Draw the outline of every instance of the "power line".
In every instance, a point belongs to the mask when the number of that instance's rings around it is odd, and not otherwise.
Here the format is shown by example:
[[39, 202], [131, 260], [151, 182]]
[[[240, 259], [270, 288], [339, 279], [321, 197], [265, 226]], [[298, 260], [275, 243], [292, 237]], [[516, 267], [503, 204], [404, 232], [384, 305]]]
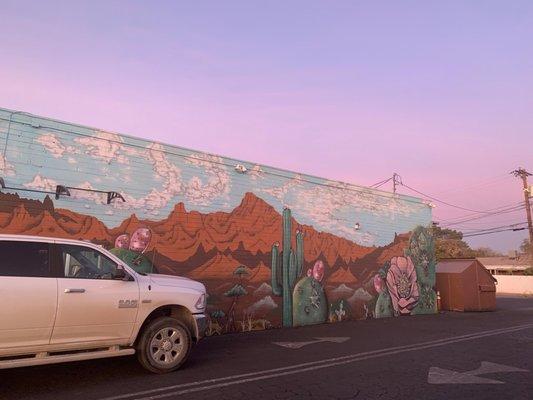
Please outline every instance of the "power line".
[[460, 206], [449, 203], [445, 201], [439, 199], [433, 196], [428, 195], [413, 188], [400, 181], [399, 184], [416, 193], [423, 196], [435, 201], [446, 205], [455, 208], [459, 209], [476, 213], [489, 213], [489, 211], [477, 210], [475, 210]]
[[462, 186], [457, 188], [457, 187], [437, 192], [438, 195], [453, 193], [463, 192], [473, 190], [478, 190], [485, 187], [492, 186], [501, 182], [511, 179], [507, 173], [502, 174], [489, 178], [487, 178], [474, 184]]
[[524, 206], [523, 205], [519, 205], [519, 206], [512, 207], [507, 209], [503, 209], [496, 212], [466, 219], [445, 224], [446, 227], [454, 226], [459, 225], [465, 222], [468, 222], [485, 218], [487, 218], [495, 216], [519, 211], [523, 210]]
[[510, 231], [520, 231], [528, 229], [526, 228], [528, 227], [523, 227], [521, 228], [517, 228], [505, 229], [488, 232], [474, 234], [468, 235], [463, 235], [463, 238], [473, 237], [478, 236], [490, 234], [503, 232]]
[[[440, 223], [449, 223], [453, 222], [453, 223], [467, 219], [473, 217], [478, 217], [480, 213], [469, 213], [467, 214], [461, 215], [456, 217], [445, 219], [440, 221]], [[491, 213], [496, 213], [501, 210], [507, 209], [510, 207], [514, 207], [523, 203], [519, 202], [518, 203], [514, 203], [501, 206], [489, 209], [486, 211]]]
[[386, 179], [370, 186], [368, 187], [373, 188], [378, 188], [391, 180], [393, 178], [390, 178]]
[[463, 231], [464, 234], [467, 235], [478, 233], [486, 232], [505, 228], [515, 228], [523, 225], [527, 225], [527, 222], [518, 222], [520, 223], [509, 224], [498, 226], [493, 227], [476, 229], [472, 229], [466, 232]]

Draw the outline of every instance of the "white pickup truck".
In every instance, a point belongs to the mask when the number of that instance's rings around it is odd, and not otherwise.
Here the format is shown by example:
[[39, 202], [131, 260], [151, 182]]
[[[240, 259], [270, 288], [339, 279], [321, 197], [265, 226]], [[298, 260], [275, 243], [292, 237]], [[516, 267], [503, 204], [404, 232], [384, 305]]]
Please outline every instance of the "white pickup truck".
[[117, 257], [99, 246], [88, 242], [53, 238], [0, 234], [0, 369], [137, 354], [140, 364], [154, 373], [165, 373], [179, 368], [189, 355], [192, 344], [201, 338], [205, 329], [206, 290], [203, 284], [186, 278], [162, 275], [137, 273]]

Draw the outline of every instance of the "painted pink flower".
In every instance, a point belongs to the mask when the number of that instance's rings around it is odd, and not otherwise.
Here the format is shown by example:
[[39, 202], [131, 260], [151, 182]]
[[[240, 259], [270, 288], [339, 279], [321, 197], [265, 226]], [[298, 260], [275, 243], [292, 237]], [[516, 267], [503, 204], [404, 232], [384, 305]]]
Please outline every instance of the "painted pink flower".
[[385, 283], [381, 275], [378, 274], [374, 276], [373, 281], [374, 287], [377, 293], [380, 293], [384, 291], [385, 287]]
[[142, 252], [146, 250], [150, 242], [152, 235], [150, 229], [146, 228], [139, 228], [135, 230], [131, 238], [129, 249], [138, 252]]
[[419, 298], [419, 291], [417, 281], [416, 271], [413, 263], [409, 257], [393, 257], [391, 260], [391, 265], [387, 273], [386, 282], [391, 298], [393, 307], [395, 314], [406, 315], [410, 314], [412, 309], [417, 305]]
[[313, 277], [316, 281], [321, 282], [324, 276], [325, 268], [323, 263], [321, 260], [317, 260], [314, 265], [313, 267], [312, 274]]
[[128, 249], [130, 244], [130, 236], [127, 234], [121, 234], [116, 238], [114, 247], [117, 248]]

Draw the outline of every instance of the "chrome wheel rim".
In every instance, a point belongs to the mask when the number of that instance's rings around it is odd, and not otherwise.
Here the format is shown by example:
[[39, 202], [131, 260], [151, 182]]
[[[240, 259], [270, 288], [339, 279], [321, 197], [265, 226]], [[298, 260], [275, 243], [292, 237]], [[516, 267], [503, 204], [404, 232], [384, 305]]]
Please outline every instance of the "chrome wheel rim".
[[150, 343], [150, 355], [154, 362], [162, 366], [166, 366], [167, 367], [178, 362], [184, 346], [184, 339], [181, 331], [172, 327], [168, 327], [160, 330], [154, 335]]

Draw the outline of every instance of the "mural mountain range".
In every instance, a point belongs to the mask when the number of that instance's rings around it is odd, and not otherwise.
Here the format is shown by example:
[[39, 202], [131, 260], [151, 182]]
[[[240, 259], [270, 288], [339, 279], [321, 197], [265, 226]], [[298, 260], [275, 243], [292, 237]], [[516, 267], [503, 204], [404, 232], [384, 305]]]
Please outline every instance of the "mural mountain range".
[[[157, 267], [159, 272], [184, 275], [199, 280], [216, 280], [230, 278], [236, 266], [242, 264], [250, 268], [249, 283], [259, 283], [270, 280], [270, 255], [272, 244], [282, 240], [282, 216], [274, 208], [253, 193], [247, 192], [237, 207], [230, 212], [201, 213], [196, 211], [186, 211], [183, 203], [178, 203], [166, 218], [156, 221], [138, 219], [134, 213], [116, 227], [110, 229], [96, 217], [54, 207], [54, 203], [47, 195], [43, 201], [25, 199], [16, 194], [0, 193], [0, 229], [2, 233], [48, 236], [89, 240], [112, 248], [116, 237], [124, 233], [131, 233], [140, 227], [149, 227], [153, 236], [146, 254]], [[293, 231], [299, 230], [304, 233], [304, 264], [309, 265], [320, 259], [326, 266], [326, 283], [336, 285], [341, 283], [354, 284], [366, 282], [384, 262], [395, 255], [401, 254], [409, 235], [397, 235], [393, 243], [383, 247], [364, 247], [344, 238], [329, 233], [316, 231], [312, 226], [299, 224], [293, 219]]]

